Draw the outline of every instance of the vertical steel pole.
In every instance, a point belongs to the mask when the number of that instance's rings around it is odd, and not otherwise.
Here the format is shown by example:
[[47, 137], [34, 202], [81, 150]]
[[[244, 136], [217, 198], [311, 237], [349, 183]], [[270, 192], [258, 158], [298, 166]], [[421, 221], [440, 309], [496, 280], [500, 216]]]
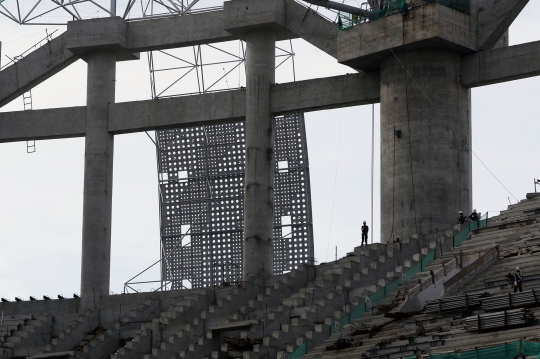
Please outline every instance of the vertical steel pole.
[[374, 229], [373, 218], [374, 196], [374, 104], [372, 104], [372, 139], [371, 160], [371, 225], [371, 238], [370, 243], [373, 244], [373, 237]]

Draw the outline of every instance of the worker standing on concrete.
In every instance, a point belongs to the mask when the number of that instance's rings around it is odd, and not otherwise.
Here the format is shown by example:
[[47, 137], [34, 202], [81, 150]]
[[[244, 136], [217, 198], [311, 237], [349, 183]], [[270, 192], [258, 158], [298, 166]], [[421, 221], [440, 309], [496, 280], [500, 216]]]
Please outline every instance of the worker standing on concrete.
[[463, 214], [463, 211], [459, 211], [459, 214], [457, 220], [459, 224], [463, 224], [465, 222], [465, 218]]
[[479, 229], [480, 225], [480, 218], [475, 208], [473, 211], [468, 217], [472, 223], [472, 221], [475, 221], [477, 222], [477, 226]]
[[368, 244], [367, 239], [368, 241], [368, 236], [369, 228], [366, 224], [366, 221], [363, 221], [363, 226], [361, 227], [362, 235], [362, 241], [361, 246], [365, 245], [364, 244], [364, 240], [366, 245]]
[[523, 276], [519, 268], [520, 267], [516, 267], [514, 277], [514, 293], [516, 293], [519, 288], [519, 291], [522, 292], [522, 280]]

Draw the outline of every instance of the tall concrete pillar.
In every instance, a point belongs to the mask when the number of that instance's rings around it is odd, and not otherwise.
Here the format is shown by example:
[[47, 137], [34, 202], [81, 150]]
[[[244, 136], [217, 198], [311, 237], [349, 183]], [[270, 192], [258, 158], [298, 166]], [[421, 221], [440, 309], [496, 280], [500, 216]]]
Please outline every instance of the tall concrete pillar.
[[108, 132], [108, 108], [110, 104], [115, 102], [115, 85], [116, 53], [106, 50], [97, 50], [86, 54], [86, 60], [88, 64], [87, 89], [87, 108], [85, 150], [84, 187], [82, 244], [81, 295], [83, 308], [94, 308], [99, 306], [100, 297], [107, 295], [109, 291], [110, 273], [111, 223], [112, 199], [113, 169], [113, 152], [114, 138], [112, 134]]
[[243, 276], [245, 280], [272, 275], [273, 266], [273, 221], [274, 137], [273, 117], [270, 111], [270, 85], [275, 83], [275, 36], [273, 32], [264, 30], [255, 30], [246, 35], [246, 121], [245, 126], [246, 136], [245, 140], [246, 148], [245, 173], [244, 224]]
[[424, 50], [401, 53], [387, 57], [381, 65], [381, 243], [397, 237], [410, 236], [416, 233], [423, 235], [449, 229], [455, 223], [459, 209], [466, 213], [471, 210], [472, 182], [471, 121], [470, 90], [460, 86], [460, 55], [441, 51]]

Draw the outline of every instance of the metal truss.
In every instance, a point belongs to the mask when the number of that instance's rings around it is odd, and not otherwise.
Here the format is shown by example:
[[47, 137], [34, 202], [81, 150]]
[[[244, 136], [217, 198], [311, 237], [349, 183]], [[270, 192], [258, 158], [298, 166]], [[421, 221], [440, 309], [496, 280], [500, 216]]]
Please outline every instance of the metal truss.
[[[119, 16], [128, 21], [137, 21], [154, 18], [176, 16], [220, 10], [223, 8], [223, 0], [130, 0], [118, 4], [116, 0], [33, 0], [29, 1], [15, 0], [0, 0], [0, 14], [9, 19], [21, 25], [66, 25], [68, 21], [74, 21], [100, 17]], [[336, 11], [310, 4], [300, 0], [294, 0], [332, 21], [336, 20]]]
[[[152, 98], [157, 99], [170, 97], [190, 95], [241, 88], [245, 86], [245, 45], [243, 41], [230, 41], [217, 44], [200, 45], [189, 48], [154, 51], [148, 52], [148, 62], [150, 74], [150, 82]], [[281, 42], [276, 48], [276, 70], [280, 71], [286, 63], [290, 63], [291, 67], [282, 70], [292, 75], [292, 79], [295, 80], [294, 57], [292, 41]]]
[[30, 2], [17, 0], [0, 0], [0, 14], [21, 25], [65, 25], [68, 21], [81, 20], [98, 17], [120, 16], [127, 20], [143, 20], [149, 18], [184, 15], [190, 13], [213, 11], [222, 9], [222, 1], [213, 0], [130, 0], [126, 3], [118, 4], [116, 0], [34, 0]]

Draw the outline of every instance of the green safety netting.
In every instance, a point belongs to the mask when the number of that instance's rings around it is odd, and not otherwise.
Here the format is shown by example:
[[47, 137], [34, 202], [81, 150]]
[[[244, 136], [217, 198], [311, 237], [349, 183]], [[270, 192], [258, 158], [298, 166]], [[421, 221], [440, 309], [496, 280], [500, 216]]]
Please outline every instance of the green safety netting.
[[487, 227], [488, 218], [484, 218], [477, 222], [478, 221], [469, 222], [469, 224], [465, 227], [457, 234], [454, 237], [454, 247], [457, 247], [462, 245], [464, 241], [470, 238], [470, 232], [473, 230], [479, 229]]
[[[374, 21], [382, 18], [400, 13], [406, 15], [409, 7], [407, 0], [387, 0], [382, 9], [369, 9], [366, 16], [362, 16], [345, 13], [339, 13], [337, 21], [339, 30], [346, 30], [360, 23], [366, 22], [367, 20]], [[463, 13], [470, 14], [470, 0], [424, 0], [425, 4], [436, 2], [444, 6]]]
[[[342, 330], [344, 326], [353, 322], [357, 319], [362, 317], [365, 312], [369, 311], [371, 306], [379, 304], [382, 299], [396, 290], [403, 281], [402, 277], [396, 279], [386, 286], [380, 289], [371, 295], [369, 296], [370, 306], [365, 301], [360, 304], [348, 314], [337, 320], [331, 328], [331, 335]], [[427, 264], [434, 260], [435, 255], [435, 251], [433, 250], [416, 265], [412, 267], [404, 273], [405, 280], [412, 278], [415, 274], [424, 269]]]
[[[527, 356], [534, 356], [540, 354], [540, 342], [522, 341], [517, 341], [494, 346], [466, 351], [448, 353], [434, 354], [429, 355], [429, 359], [509, 359], [516, 358], [519, 354]], [[417, 356], [409, 356], [402, 359], [415, 359]]]
[[540, 354], [540, 342], [524, 341], [522, 341], [522, 346], [519, 354], [523, 354], [527, 356], [538, 355]]
[[304, 343], [298, 347], [295, 351], [289, 354], [285, 354], [285, 355], [280, 358], [282, 359], [298, 359], [302, 358], [306, 353], [307, 355], [307, 341], [304, 341]]

